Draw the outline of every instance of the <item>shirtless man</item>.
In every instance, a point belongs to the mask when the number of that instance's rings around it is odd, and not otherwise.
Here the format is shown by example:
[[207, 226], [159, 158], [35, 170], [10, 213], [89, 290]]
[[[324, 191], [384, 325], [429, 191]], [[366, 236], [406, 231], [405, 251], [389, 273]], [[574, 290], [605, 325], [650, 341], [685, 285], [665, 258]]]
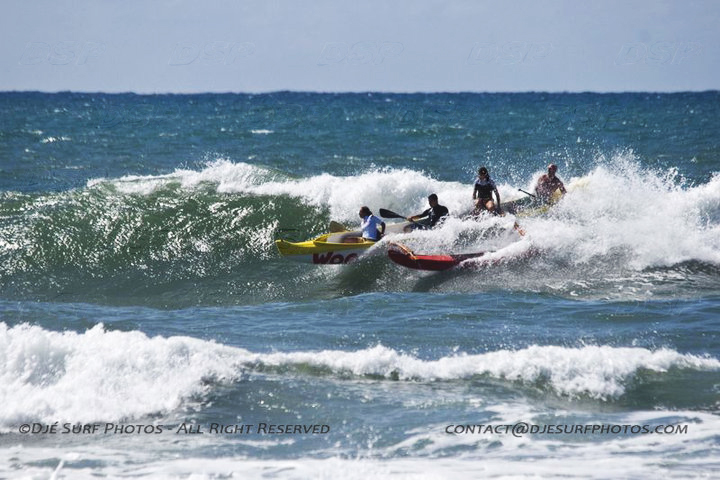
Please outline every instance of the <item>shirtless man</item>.
[[558, 189], [560, 189], [561, 193], [565, 194], [566, 190], [562, 181], [556, 176], [557, 166], [551, 163], [548, 167], [548, 173], [541, 176], [538, 180], [535, 190], [537, 197], [544, 203], [550, 203], [554, 192]]

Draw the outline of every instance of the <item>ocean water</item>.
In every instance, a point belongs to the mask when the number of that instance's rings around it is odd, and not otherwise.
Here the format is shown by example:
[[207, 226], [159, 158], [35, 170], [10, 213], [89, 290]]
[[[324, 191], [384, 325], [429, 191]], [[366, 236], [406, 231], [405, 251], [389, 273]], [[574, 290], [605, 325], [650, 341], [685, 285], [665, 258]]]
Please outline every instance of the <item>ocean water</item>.
[[[329, 94], [288, 92], [262, 95], [140, 95], [0, 93], [0, 478], [55, 479], [123, 478], [204, 479], [247, 478], [720, 478], [720, 139], [720, 93], [634, 94]], [[385, 208], [408, 215], [421, 212], [433, 191], [454, 216], [437, 230], [403, 234], [381, 241], [355, 264], [315, 266], [291, 262], [277, 254], [274, 239], [304, 240], [327, 231], [330, 220], [357, 227], [359, 207]], [[462, 218], [471, 205], [473, 173], [486, 164], [505, 201], [522, 197], [552, 161], [570, 192], [555, 207], [541, 216]], [[400, 241], [420, 253], [493, 251], [494, 264], [468, 262], [447, 272], [419, 272], [391, 263], [386, 254], [389, 241]], [[527, 234], [521, 237], [511, 228], [516, 219]]]

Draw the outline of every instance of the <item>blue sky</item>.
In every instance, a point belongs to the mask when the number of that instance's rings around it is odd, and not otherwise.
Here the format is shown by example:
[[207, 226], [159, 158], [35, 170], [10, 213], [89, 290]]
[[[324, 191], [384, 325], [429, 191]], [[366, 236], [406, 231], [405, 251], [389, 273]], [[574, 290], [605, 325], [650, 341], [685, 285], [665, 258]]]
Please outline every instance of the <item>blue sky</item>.
[[5, 2], [0, 20], [0, 91], [17, 90], [161, 93], [302, 91], [475, 92], [553, 91], [690, 91], [720, 89], [720, 1], [640, 0], [610, 1], [556, 0], [488, 1], [413, 0], [326, 1], [270, 0], [260, 1], [182, 0], [41, 0]]

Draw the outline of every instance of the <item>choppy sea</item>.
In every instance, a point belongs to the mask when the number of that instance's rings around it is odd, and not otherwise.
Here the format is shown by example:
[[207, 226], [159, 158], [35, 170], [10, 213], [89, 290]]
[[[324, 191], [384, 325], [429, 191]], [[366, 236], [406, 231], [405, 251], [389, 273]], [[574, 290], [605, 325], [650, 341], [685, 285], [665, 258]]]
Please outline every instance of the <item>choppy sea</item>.
[[[397, 478], [718, 478], [720, 451], [720, 93], [540, 94], [321, 94], [125, 95], [0, 93], [0, 478], [54, 479]], [[454, 214], [441, 228], [386, 238], [353, 264], [316, 266], [291, 262], [277, 254], [274, 239], [306, 240], [327, 231], [330, 220], [357, 227], [360, 205], [412, 215], [424, 210], [431, 192]], [[504, 201], [523, 197], [551, 162], [569, 191], [549, 212], [537, 216], [462, 218], [472, 201], [472, 184], [477, 167], [487, 165]], [[499, 248], [538, 253], [492, 264], [468, 263], [447, 272], [416, 272], [390, 262], [386, 253], [389, 241], [399, 241], [421, 253], [470, 252]], [[512, 233], [516, 219], [527, 235]]]

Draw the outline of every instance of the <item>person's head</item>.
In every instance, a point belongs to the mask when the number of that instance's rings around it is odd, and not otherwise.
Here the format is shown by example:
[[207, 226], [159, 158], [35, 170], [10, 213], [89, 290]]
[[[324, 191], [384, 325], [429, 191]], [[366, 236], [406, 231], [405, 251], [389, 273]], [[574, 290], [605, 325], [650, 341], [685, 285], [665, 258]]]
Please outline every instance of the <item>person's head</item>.
[[483, 166], [478, 169], [478, 176], [481, 177], [489, 177], [489, 173], [486, 167]]
[[367, 206], [363, 206], [360, 208], [359, 215], [362, 218], [364, 218], [373, 214]]
[[548, 174], [551, 178], [552, 177], [556, 174], [557, 170], [557, 165], [551, 163], [548, 167]]
[[428, 196], [428, 201], [430, 206], [433, 207], [438, 204], [438, 199], [437, 195], [433, 193]]

